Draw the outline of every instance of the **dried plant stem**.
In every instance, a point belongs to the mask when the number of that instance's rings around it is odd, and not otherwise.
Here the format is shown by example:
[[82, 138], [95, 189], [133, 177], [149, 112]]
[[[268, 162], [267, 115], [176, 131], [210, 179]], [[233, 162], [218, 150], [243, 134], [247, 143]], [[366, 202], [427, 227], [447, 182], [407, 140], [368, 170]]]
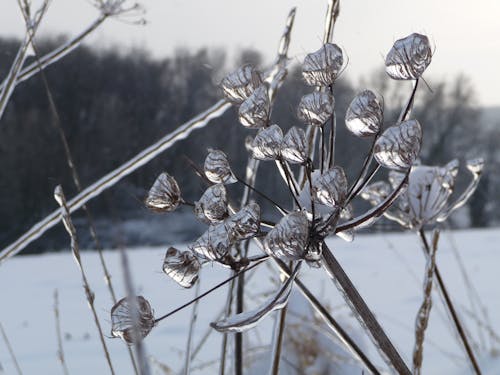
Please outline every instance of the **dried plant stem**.
[[424, 298], [417, 314], [415, 326], [415, 345], [413, 353], [413, 375], [421, 375], [421, 368], [423, 361], [423, 348], [426, 328], [427, 328], [432, 306], [432, 299], [431, 295], [433, 283], [433, 279], [436, 262], [436, 255], [439, 236], [439, 232], [436, 230], [433, 235], [432, 248], [429, 255], [428, 255], [424, 281]]
[[7, 335], [5, 331], [1, 322], [0, 323], [0, 332], [7, 348], [9, 352], [9, 354], [13, 362], [15, 367], [18, 374], [18, 375], [22, 375], [22, 372], [16, 357]]
[[[192, 339], [193, 337], [195, 324], [197, 319], [198, 311], [199, 299], [194, 304], [192, 308], [192, 312], [190, 322], [188, 334], [188, 339], [186, 347], [186, 351], [185, 356], [186, 356], [185, 361], [183, 374], [188, 375], [190, 372], [191, 355]], [[196, 286], [195, 295], [197, 296], [199, 295], [201, 282], [199, 280]]]
[[58, 346], [57, 357], [62, 367], [64, 375], [68, 375], [69, 373], [66, 363], [64, 354], [61, 331], [60, 320], [59, 306], [58, 293], [57, 288], [54, 292], [54, 312], [56, 327], [56, 332], [57, 342]]
[[[470, 363], [474, 370], [476, 374], [480, 375], [481, 371], [470, 344], [465, 331], [456, 311], [446, 287], [442, 278], [441, 274], [437, 265], [436, 264], [434, 269], [439, 288], [444, 298], [445, 304], [451, 316], [452, 320], [461, 340], [468, 357]], [[417, 232], [420, 238], [423, 246], [422, 247], [427, 257], [431, 254], [431, 248], [428, 242], [423, 229], [421, 229]]]
[[[243, 375], [243, 334], [240, 332], [236, 332], [234, 336], [234, 356], [234, 373], [237, 375]], [[242, 313], [244, 310], [244, 290], [245, 282], [243, 273], [238, 273], [236, 284], [236, 314]]]
[[60, 185], [55, 188], [54, 195], [56, 200], [61, 207], [61, 211], [60, 211], [64, 225], [71, 239], [71, 248], [73, 256], [81, 274], [85, 295], [92, 313], [94, 320], [100, 339], [104, 354], [110, 370], [111, 374], [115, 374], [107, 346], [105, 342], [103, 333], [94, 304], [95, 295], [91, 289], [86, 276], [81, 260], [79, 246], [76, 233], [76, 230], [72, 222], [69, 209], [61, 186]]
[[[226, 362], [227, 352], [228, 337], [228, 333], [224, 332], [222, 340], [221, 355], [219, 374], [224, 375], [225, 373]], [[234, 288], [236, 283], [237, 282], [233, 279], [228, 290], [227, 300], [225, 309], [225, 313], [224, 317], [230, 316], [232, 311], [233, 295]], [[210, 327], [211, 331], [213, 329]]]
[[323, 247], [322, 258], [324, 267], [334, 283], [341, 292], [349, 306], [353, 311], [355, 315], [366, 329], [385, 361], [396, 371], [400, 374], [405, 374], [410, 375], [411, 373], [401, 356], [390, 340], [385, 332], [352, 282], [325, 243], [323, 243]]

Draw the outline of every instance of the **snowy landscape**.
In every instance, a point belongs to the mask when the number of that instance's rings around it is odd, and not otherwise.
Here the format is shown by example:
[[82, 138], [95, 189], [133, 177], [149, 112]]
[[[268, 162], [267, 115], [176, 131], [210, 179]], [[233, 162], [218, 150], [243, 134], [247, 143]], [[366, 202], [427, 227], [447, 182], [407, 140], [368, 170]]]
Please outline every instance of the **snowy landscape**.
[[[0, 295], [1, 305], [0, 318], [24, 374], [56, 374], [63, 373], [58, 360], [54, 312], [54, 290], [58, 289], [61, 328], [66, 361], [71, 374], [107, 373], [107, 368], [75, 264], [69, 251], [58, 253], [16, 257], [0, 266]], [[422, 277], [425, 266], [423, 255], [413, 233], [358, 235], [352, 244], [333, 238], [328, 243], [406, 360], [411, 358], [414, 341], [414, 321], [422, 296]], [[500, 329], [500, 295], [498, 289], [498, 276], [500, 231], [493, 229], [481, 230], [443, 231], [436, 260], [445, 276], [446, 282], [474, 343], [484, 374], [500, 374], [500, 344], [498, 340]], [[160, 271], [166, 247], [127, 249], [136, 289], [149, 300], [158, 316], [179, 306], [193, 297], [195, 291], [183, 289]], [[424, 348], [423, 370], [425, 374], [469, 374], [470, 369], [435, 289], [434, 302]], [[176, 374], [182, 370], [191, 310], [187, 308], [160, 323], [144, 341], [154, 374]], [[320, 270], [303, 267], [299, 276], [354, 336], [378, 366], [384, 370], [384, 364], [356, 321], [350, 314], [337, 290]], [[329, 352], [337, 353], [335, 336], [309, 328], [318, 322], [300, 294], [295, 290], [291, 299], [287, 321], [291, 334], [296, 331], [297, 317], [292, 312], [303, 316], [299, 321], [307, 335], [320, 336], [321, 351], [309, 374], [322, 373], [329, 365]], [[270, 345], [270, 329], [279, 312], [274, 312], [261, 325], [244, 335], [245, 350], [255, 350], [253, 363], [246, 363], [248, 374], [262, 374], [269, 367], [265, 349]], [[82, 260], [96, 297], [96, 304], [105, 332], [110, 332], [110, 310], [112, 305], [95, 252], [83, 252]], [[225, 302], [226, 294], [224, 287], [201, 300], [194, 334], [195, 346], [209, 328], [209, 323], [217, 319]], [[192, 363], [192, 373], [217, 374], [218, 370], [222, 334], [213, 331]], [[250, 280], [246, 310], [264, 299], [263, 293], [276, 290], [276, 270], [271, 266], [261, 268]], [[459, 254], [488, 314], [495, 336], [488, 335], [484, 329], [479, 330], [474, 318], [468, 313], [479, 314], [477, 302], [469, 298], [456, 258], [455, 251]], [[122, 340], [107, 338], [115, 370], [120, 374], [132, 374], [132, 368]], [[201, 276], [201, 291], [208, 289], [230, 274], [224, 269], [215, 264], [204, 267]], [[106, 251], [105, 255], [119, 296], [124, 294], [120, 257], [117, 251]], [[16, 373], [5, 344], [0, 343], [0, 362], [5, 374]], [[360, 374], [362, 366], [349, 365], [353, 359], [344, 353], [336, 365], [343, 366], [341, 374]], [[296, 353], [288, 346], [282, 356], [293, 363]], [[295, 374], [294, 370], [283, 362], [282, 374]], [[159, 363], [168, 366], [171, 372], [161, 370]]]

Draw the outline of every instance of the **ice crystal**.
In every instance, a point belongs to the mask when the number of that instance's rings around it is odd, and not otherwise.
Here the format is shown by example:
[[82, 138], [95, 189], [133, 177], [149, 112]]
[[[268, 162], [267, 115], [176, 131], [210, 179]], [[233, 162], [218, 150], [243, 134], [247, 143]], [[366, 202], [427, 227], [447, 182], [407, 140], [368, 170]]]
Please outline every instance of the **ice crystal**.
[[268, 93], [267, 86], [263, 84], [256, 89], [241, 105], [239, 108], [239, 120], [242, 125], [249, 128], [258, 128], [266, 126], [269, 120], [271, 105]]
[[209, 187], [202, 196], [199, 201], [195, 202], [194, 210], [197, 217], [201, 221], [207, 223], [216, 223], [224, 220], [228, 216], [227, 201], [227, 195], [225, 186], [222, 184], [216, 184]]
[[347, 196], [347, 190], [348, 188], [347, 179], [342, 168], [338, 166], [334, 166], [334, 167], [326, 171], [313, 182], [313, 186], [312, 193], [315, 200], [326, 206], [333, 208], [342, 206]]
[[298, 163], [302, 164], [307, 162], [308, 158], [308, 148], [307, 144], [304, 130], [301, 129], [294, 126], [290, 128], [284, 137], [281, 146], [281, 156], [287, 161], [291, 163]]
[[274, 160], [278, 159], [280, 155], [281, 145], [283, 141], [283, 134], [281, 128], [277, 125], [272, 125], [269, 127], [263, 128], [259, 130], [253, 141], [251, 146], [253, 158], [260, 160]]
[[309, 224], [306, 212], [304, 211], [297, 211], [284, 216], [266, 236], [264, 241], [264, 245], [267, 252], [279, 258], [283, 258], [289, 260], [299, 260], [305, 257], [309, 240]]

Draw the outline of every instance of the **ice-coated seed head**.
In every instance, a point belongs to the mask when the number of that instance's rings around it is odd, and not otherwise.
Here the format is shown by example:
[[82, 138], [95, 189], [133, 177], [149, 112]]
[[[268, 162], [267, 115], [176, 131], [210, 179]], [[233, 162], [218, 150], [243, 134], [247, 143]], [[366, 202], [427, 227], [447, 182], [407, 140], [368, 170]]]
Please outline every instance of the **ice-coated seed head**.
[[428, 37], [417, 33], [413, 33], [407, 37], [397, 40], [388, 54], [385, 62], [387, 74], [392, 78], [398, 80], [414, 80], [419, 78], [423, 73], [430, 63], [432, 58], [432, 52]]
[[297, 115], [299, 119], [308, 125], [317, 126], [321, 126], [332, 116], [334, 109], [334, 97], [328, 93], [317, 91], [303, 96], [298, 106]]
[[274, 124], [269, 127], [260, 129], [254, 139], [251, 146], [253, 158], [260, 160], [275, 160], [279, 158], [280, 154], [281, 146], [283, 139], [283, 134], [281, 129], [278, 125]]
[[241, 105], [238, 110], [240, 123], [244, 126], [250, 128], [260, 128], [266, 126], [269, 120], [271, 105], [268, 93], [267, 86], [263, 84], [256, 89]]
[[232, 215], [225, 221], [225, 225], [229, 234], [229, 238], [232, 243], [253, 237], [259, 232], [260, 226], [260, 207], [257, 203], [251, 202], [236, 213]]
[[[111, 309], [111, 321], [112, 325], [111, 334], [112, 337], [118, 337], [130, 344], [140, 341], [149, 334], [155, 324], [154, 314], [148, 301], [143, 296], [137, 296], [133, 297], [125, 297], [118, 301]], [[133, 323], [137, 321], [137, 326]], [[135, 314], [137, 319], [133, 318]]]
[[343, 169], [337, 165], [325, 172], [313, 181], [312, 193], [316, 201], [331, 208], [339, 207], [343, 205], [347, 195], [348, 185], [346, 176]]
[[201, 267], [200, 263], [196, 257], [191, 253], [187, 251], [181, 251], [171, 246], [167, 251], [164, 259], [163, 268], [164, 272], [181, 286], [185, 288], [190, 288], [194, 285], [198, 278], [198, 274]]
[[362, 190], [361, 195], [362, 198], [370, 202], [374, 206], [379, 204], [388, 197], [391, 192], [391, 187], [388, 182], [382, 181], [378, 181], [367, 186]]
[[289, 214], [283, 217], [276, 225], [266, 236], [264, 240], [264, 244], [266, 251], [276, 257], [288, 260], [299, 260], [305, 257], [309, 240], [309, 223], [307, 218], [307, 214], [303, 211], [297, 211]]
[[245, 64], [225, 77], [221, 82], [220, 86], [224, 95], [227, 100], [235, 104], [240, 104], [253, 94], [252, 93], [262, 84], [262, 77], [259, 71], [249, 64]]
[[204, 171], [206, 176], [211, 182], [216, 183], [228, 184], [235, 183], [237, 180], [232, 171], [229, 164], [227, 157], [225, 153], [219, 150], [209, 149], [209, 153], [205, 160], [204, 167]]
[[482, 158], [477, 158], [468, 160], [466, 165], [468, 170], [474, 174], [476, 175], [480, 175], [481, 174], [484, 167], [484, 159]]
[[175, 210], [181, 202], [181, 193], [178, 185], [175, 179], [167, 173], [161, 173], [157, 178], [150, 189], [145, 200], [146, 207], [154, 211], [161, 212], [169, 212]]
[[352, 101], [347, 109], [345, 121], [348, 129], [351, 133], [359, 137], [365, 137], [374, 135], [379, 132], [381, 126], [383, 121], [383, 109], [380, 102], [374, 93], [369, 90], [365, 90], [356, 96]]
[[203, 222], [208, 224], [222, 221], [228, 216], [227, 203], [227, 194], [225, 186], [222, 184], [216, 184], [209, 187], [202, 196], [199, 201], [195, 202], [194, 210], [198, 219]]
[[304, 60], [302, 67], [302, 75], [307, 84], [311, 86], [328, 86], [334, 83], [335, 80], [341, 71], [343, 66], [343, 57], [342, 50], [335, 44], [328, 43], [323, 45], [320, 49], [307, 55]]
[[384, 167], [392, 169], [406, 168], [410, 167], [417, 158], [420, 151], [422, 139], [422, 132], [420, 124], [417, 120], [408, 120], [389, 128], [379, 137], [374, 146], [374, 156], [378, 163]]
[[228, 231], [223, 222], [215, 225], [211, 225], [193, 244], [188, 245], [188, 248], [200, 257], [207, 260], [216, 261], [222, 259], [228, 252], [231, 245], [231, 242]]
[[291, 163], [297, 163], [301, 164], [305, 163], [308, 159], [308, 147], [304, 130], [293, 126], [288, 131], [285, 135], [282, 142], [281, 147], [281, 156], [287, 161]]

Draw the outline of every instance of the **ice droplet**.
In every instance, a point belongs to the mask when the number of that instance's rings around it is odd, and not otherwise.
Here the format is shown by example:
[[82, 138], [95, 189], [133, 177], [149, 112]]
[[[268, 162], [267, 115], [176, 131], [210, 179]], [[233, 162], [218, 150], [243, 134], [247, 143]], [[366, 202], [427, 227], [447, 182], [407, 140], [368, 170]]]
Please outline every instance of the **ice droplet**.
[[387, 74], [392, 78], [398, 80], [411, 80], [418, 79], [423, 73], [430, 63], [432, 58], [432, 52], [428, 37], [417, 33], [413, 33], [407, 37], [397, 40], [388, 54], [385, 62]]
[[[118, 301], [111, 309], [111, 320], [112, 324], [111, 335], [114, 337], [118, 337], [130, 344], [141, 340], [149, 334], [155, 324], [153, 313], [149, 303], [143, 296], [137, 296], [133, 297], [125, 297]], [[136, 327], [134, 323], [134, 315], [137, 314], [137, 320], [138, 326]], [[137, 307], [137, 312], [133, 311]], [[140, 337], [135, 337], [137, 333]]]
[[307, 84], [311, 86], [329, 86], [335, 81], [343, 66], [343, 57], [342, 50], [335, 44], [328, 43], [323, 45], [320, 49], [307, 55], [302, 66], [302, 75]]
[[263, 84], [254, 91], [251, 96], [244, 101], [239, 108], [239, 120], [242, 125], [249, 128], [258, 128], [266, 126], [268, 124], [271, 106], [270, 100], [268, 94], [267, 86]]
[[222, 184], [216, 184], [209, 187], [202, 196], [199, 201], [195, 202], [194, 212], [199, 220], [205, 223], [216, 223], [224, 220], [228, 216], [227, 201], [227, 194], [225, 186]]
[[307, 250], [309, 231], [309, 224], [306, 212], [304, 211], [297, 211], [284, 216], [266, 236], [264, 240], [264, 244], [266, 251], [276, 257], [291, 260], [295, 260], [304, 259]]
[[274, 124], [269, 127], [263, 128], [259, 130], [252, 143], [251, 149], [252, 149], [253, 158], [260, 160], [275, 160], [279, 158], [281, 149], [281, 145], [283, 141], [283, 134], [281, 129], [278, 125]]
[[224, 95], [227, 100], [235, 104], [240, 104], [253, 94], [252, 93], [263, 83], [262, 77], [259, 71], [249, 64], [245, 64], [233, 72], [228, 75], [222, 80], [220, 85]]
[[321, 126], [332, 116], [334, 109], [334, 97], [328, 93], [317, 91], [303, 96], [298, 106], [297, 115], [301, 121], [309, 125], [317, 126]]
[[297, 163], [304, 164], [308, 159], [308, 148], [307, 144], [304, 130], [293, 126], [288, 131], [283, 138], [283, 142], [281, 146], [281, 156], [287, 161], [291, 163]]
[[200, 263], [194, 255], [186, 251], [181, 251], [171, 246], [166, 253], [163, 264], [163, 271], [181, 286], [185, 288], [190, 288], [194, 285], [198, 278], [198, 274], [201, 267]]
[[230, 167], [227, 157], [225, 153], [219, 150], [209, 149], [209, 153], [205, 160], [204, 167], [204, 171], [206, 176], [211, 182], [216, 183], [231, 184], [237, 181]]
[[371, 136], [378, 133], [383, 121], [383, 109], [376, 95], [371, 90], [365, 90], [355, 97], [350, 104], [347, 110], [345, 119], [348, 130], [355, 135], [359, 137], [364, 137]]
[[159, 175], [151, 187], [145, 200], [146, 207], [154, 211], [161, 212], [169, 212], [175, 210], [181, 202], [181, 195], [179, 187], [175, 179], [169, 174], [164, 172]]
[[393, 169], [404, 168], [409, 168], [419, 155], [422, 138], [422, 132], [421, 127], [417, 120], [408, 120], [389, 128], [385, 131], [376, 142], [374, 148], [374, 156], [378, 163], [384, 167]]

